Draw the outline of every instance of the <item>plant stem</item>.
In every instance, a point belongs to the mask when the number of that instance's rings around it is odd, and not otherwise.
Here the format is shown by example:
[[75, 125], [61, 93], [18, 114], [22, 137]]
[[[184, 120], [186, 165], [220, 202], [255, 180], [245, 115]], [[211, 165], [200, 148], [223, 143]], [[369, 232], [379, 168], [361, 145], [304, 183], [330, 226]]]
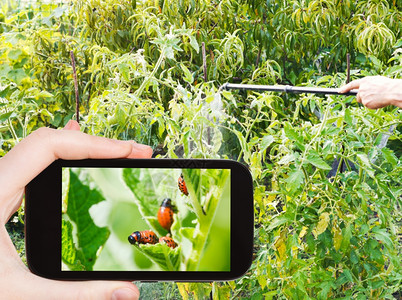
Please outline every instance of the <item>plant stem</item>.
[[79, 122], [79, 101], [78, 86], [76, 69], [75, 64], [75, 59], [73, 51], [71, 49], [70, 53], [72, 64], [73, 73], [74, 83], [75, 92], [76, 108], [76, 120], [78, 124]]
[[80, 101], [78, 93], [77, 70], [76, 72], [75, 65], [75, 59], [73, 50], [70, 51], [71, 60], [71, 64], [73, 68], [74, 87], [75, 99], [75, 111], [77, 123], [81, 122], [80, 121]]
[[259, 48], [259, 49], [255, 63], [255, 67], [258, 68], [259, 63], [262, 49], [261, 45]]
[[[161, 53], [158, 59], [158, 60], [149, 76], [145, 78], [141, 85], [134, 94], [135, 97], [139, 98], [141, 95], [146, 86], [152, 77], [154, 77], [155, 74], [159, 68], [163, 61], [165, 57], [165, 48], [162, 48]], [[130, 119], [131, 115], [131, 114], [134, 107], [134, 103], [136, 102], [132, 102], [128, 115]]]
[[315, 140], [321, 133], [324, 127], [327, 120], [330, 108], [330, 106], [329, 104], [324, 114], [324, 116], [321, 123], [319, 128], [317, 132], [313, 137], [310, 142], [306, 147], [302, 157], [300, 161], [299, 170], [303, 165], [306, 158], [307, 154]]
[[17, 143], [19, 142], [19, 139], [12, 125], [12, 123], [10, 119], [11, 118], [8, 118], [8, 122], [9, 126], [8, 126], [14, 139], [18, 142]]
[[350, 55], [351, 54], [347, 53], [347, 76], [346, 83], [349, 83], [350, 81]]
[[[257, 115], [254, 119], [251, 125], [250, 126], [247, 130], [245, 138], [245, 142], [247, 143], [247, 139], [248, 139], [251, 132], [251, 130], [259, 118], [261, 110], [259, 108]], [[237, 161], [240, 161], [240, 159], [244, 151], [244, 149], [241, 149], [241, 150], [238, 157]]]
[[340, 156], [339, 161], [338, 167], [336, 173], [334, 177], [338, 177], [336, 176], [340, 173], [342, 166], [342, 165], [344, 162], [343, 163], [344, 158], [342, 156], [341, 158]]
[[[202, 52], [203, 68], [204, 78], [204, 82], [206, 82], [208, 81], [207, 74], [207, 70], [206, 55], [206, 51], [205, 44], [206, 43], [202, 42]], [[209, 125], [207, 128], [207, 141], [208, 145], [211, 145], [211, 129]], [[202, 143], [202, 133], [201, 135], [201, 145]], [[203, 131], [204, 130], [201, 130], [201, 134]]]
[[207, 72], [206, 55], [206, 51], [205, 44], [206, 43], [202, 42], [202, 52], [203, 66], [204, 78], [204, 82], [207, 82]]

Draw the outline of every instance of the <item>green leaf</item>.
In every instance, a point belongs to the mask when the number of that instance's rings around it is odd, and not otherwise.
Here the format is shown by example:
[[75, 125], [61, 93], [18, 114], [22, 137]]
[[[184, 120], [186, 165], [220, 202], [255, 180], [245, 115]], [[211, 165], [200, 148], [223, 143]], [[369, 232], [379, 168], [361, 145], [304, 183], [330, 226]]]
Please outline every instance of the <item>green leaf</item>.
[[162, 270], [167, 271], [180, 271], [180, 261], [181, 247], [179, 246], [173, 249], [167, 246], [166, 244], [159, 243], [154, 245], [150, 244], [140, 245], [135, 245], [139, 251], [146, 255], [149, 259], [156, 263]]
[[27, 77], [27, 76], [24, 70], [20, 68], [18, 69], [12, 69], [8, 72], [7, 76], [13, 81], [18, 84], [20, 84], [23, 78]]
[[286, 136], [291, 140], [295, 141], [297, 146], [303, 151], [304, 151], [304, 140], [302, 135], [300, 132], [296, 132], [290, 123], [286, 122], [284, 125], [284, 131]]
[[370, 282], [372, 289], [377, 289], [381, 287], [385, 284], [385, 281], [383, 280], [379, 280], [371, 282]]
[[79, 176], [74, 172], [70, 170], [70, 185], [68, 193], [68, 205], [66, 214], [76, 229], [77, 251], [77, 257], [80, 258], [80, 262], [85, 268], [85, 270], [92, 270], [94, 264], [96, 260], [99, 249], [104, 245], [108, 238], [110, 233], [108, 228], [100, 228], [95, 225], [89, 213], [89, 210], [93, 205], [105, 200], [99, 189], [93, 185], [93, 182], [90, 177], [86, 172], [80, 172]]
[[274, 137], [271, 135], [266, 135], [262, 138], [261, 143], [261, 147], [260, 145], [261, 151], [265, 151], [274, 141]]
[[8, 58], [11, 60], [18, 60], [22, 54], [22, 50], [20, 49], [13, 49], [11, 50], [10, 50], [8, 54]]
[[394, 48], [398, 48], [402, 46], [402, 38], [398, 40], [393, 47]]
[[390, 163], [394, 168], [397, 165], [398, 161], [398, 160], [393, 151], [387, 148], [382, 148], [381, 151], [382, 152], [384, 157], [388, 163]]
[[67, 212], [68, 202], [68, 194], [70, 183], [70, 173], [68, 168], [63, 168], [62, 173], [62, 213], [66, 213]]
[[175, 181], [166, 174], [166, 170], [160, 169], [146, 169], [124, 168], [123, 171], [123, 179], [128, 187], [134, 195], [133, 200], [138, 207], [141, 214], [150, 227], [154, 229], [159, 236], [163, 236], [167, 234], [167, 232], [159, 223], [156, 218], [159, 209], [162, 202], [166, 195], [161, 194], [157, 194], [159, 184], [170, 182], [170, 185], [178, 185]]
[[180, 63], [180, 66], [184, 73], [184, 75], [183, 80], [189, 83], [190, 84], [192, 84], [194, 80], [193, 76], [188, 68], [182, 63]]
[[[8, 73], [12, 70], [10, 66], [7, 64], [4, 64], [0, 65], [0, 77], [8, 77]], [[4, 94], [2, 90], [2, 93], [0, 94]], [[3, 95], [1, 96], [4, 97]]]
[[360, 152], [361, 153], [357, 153], [356, 155], [361, 165], [361, 166], [365, 167], [365, 171], [367, 172], [369, 176], [373, 178], [374, 176], [374, 172], [372, 168], [368, 157], [367, 154]]
[[187, 231], [186, 237], [192, 245], [191, 253], [185, 257], [186, 265], [186, 270], [196, 271], [198, 270], [209, 271], [214, 270], [219, 271], [228, 270], [230, 267], [230, 250], [228, 247], [230, 239], [230, 218], [227, 213], [230, 203], [230, 171], [225, 169], [183, 169], [182, 172], [189, 193], [190, 203], [197, 217], [196, 222], [197, 224], [194, 230]]
[[239, 141], [240, 145], [244, 152], [248, 152], [248, 148], [247, 143], [244, 136], [243, 135], [240, 131], [234, 129], [233, 131], [236, 135]]
[[222, 134], [218, 127], [214, 127], [214, 132], [212, 142], [213, 147], [213, 151], [214, 153], [218, 153], [219, 149], [221, 148], [222, 142], [223, 139]]
[[198, 43], [195, 37], [191, 35], [189, 35], [190, 43], [190, 44], [194, 50], [195, 50], [198, 55], [199, 52], [199, 48], [200, 48]]
[[389, 249], [393, 248], [393, 243], [391, 239], [389, 234], [386, 229], [382, 229], [378, 227], [374, 227], [372, 230], [373, 233], [376, 239], [377, 239], [383, 243]]
[[357, 255], [355, 250], [352, 250], [350, 253], [350, 260], [352, 263], [353, 264], [357, 264], [359, 261], [359, 259]]
[[120, 63], [118, 66], [119, 71], [122, 75], [125, 80], [128, 81], [129, 81], [129, 74], [130, 70], [129, 66], [125, 63]]
[[281, 215], [281, 216], [274, 218], [272, 222], [269, 225], [266, 230], [268, 232], [269, 232], [278, 227], [288, 222], [292, 221], [292, 218], [287, 215]]
[[346, 252], [348, 249], [350, 244], [350, 240], [352, 236], [352, 229], [351, 225], [348, 225], [347, 227], [342, 230], [343, 236], [342, 243], [341, 241], [341, 246], [340, 248], [342, 252]]
[[42, 98], [48, 98], [53, 97], [53, 94], [52, 94], [47, 91], [43, 90], [44, 91], [41, 91], [37, 94], [35, 98], [37, 99]]
[[277, 163], [279, 165], [286, 165], [295, 160], [295, 157], [293, 153], [289, 153], [291, 154], [287, 154], [280, 159]]
[[164, 53], [167, 58], [170, 59], [174, 60], [174, 51], [172, 47], [167, 47], [164, 49]]
[[333, 282], [331, 281], [324, 281], [326, 282], [322, 282], [319, 286], [321, 289], [322, 290], [318, 293], [319, 299], [328, 299], [328, 293], [330, 292], [331, 288], [335, 288], [335, 286]]
[[295, 170], [294, 170], [290, 173], [288, 178], [285, 180], [287, 184], [287, 187], [292, 191], [294, 191], [301, 186], [302, 186], [304, 178], [303, 170], [297, 169]]
[[322, 159], [315, 153], [310, 153], [307, 157], [307, 161], [316, 167], [320, 169], [327, 170], [331, 170], [331, 166], [330, 166]]
[[343, 275], [344, 275], [348, 282], [353, 282], [353, 279], [351, 271], [348, 269], [344, 269], [343, 271]]
[[82, 259], [82, 252], [78, 251], [74, 243], [73, 238], [73, 228], [72, 223], [66, 220], [62, 220], [62, 256], [62, 261], [68, 266], [69, 270], [76, 271], [80, 271], [85, 270], [85, 266], [81, 263], [80, 259]]
[[60, 6], [53, 10], [53, 11], [52, 15], [56, 18], [60, 18], [64, 13], [67, 9], [67, 7], [65, 6]]
[[77, 251], [74, 244], [72, 234], [73, 227], [70, 221], [62, 220], [62, 258], [64, 262], [70, 265], [73, 265], [75, 261], [75, 256]]
[[3, 122], [11, 117], [15, 115], [15, 113], [13, 112], [6, 112], [8, 113], [4, 113], [0, 115], [0, 122]]
[[351, 126], [353, 125], [353, 120], [351, 114], [351, 112], [349, 108], [346, 108], [345, 111], [344, 115], [344, 119], [347, 124]]

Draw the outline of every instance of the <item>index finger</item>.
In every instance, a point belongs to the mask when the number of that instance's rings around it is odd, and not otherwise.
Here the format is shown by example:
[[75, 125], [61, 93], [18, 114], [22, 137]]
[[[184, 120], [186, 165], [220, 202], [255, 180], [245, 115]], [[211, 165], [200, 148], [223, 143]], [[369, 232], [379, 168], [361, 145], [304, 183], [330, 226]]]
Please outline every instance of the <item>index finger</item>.
[[110, 158], [139, 158], [150, 157], [152, 153], [152, 149], [147, 146], [134, 143], [130, 141], [120, 141], [89, 135], [76, 130], [58, 130], [46, 128], [40, 128], [31, 134], [14, 147], [9, 153], [0, 160], [0, 184], [7, 184], [7, 187], [0, 188], [0, 190], [7, 190], [11, 192], [23, 188], [36, 176], [55, 160], [59, 158], [66, 159], [84, 159], [91, 158], [95, 159]]
[[357, 79], [357, 80], [352, 81], [340, 88], [339, 88], [338, 92], [341, 93], [345, 93], [353, 89], [357, 89], [359, 88], [361, 83], [361, 79]]

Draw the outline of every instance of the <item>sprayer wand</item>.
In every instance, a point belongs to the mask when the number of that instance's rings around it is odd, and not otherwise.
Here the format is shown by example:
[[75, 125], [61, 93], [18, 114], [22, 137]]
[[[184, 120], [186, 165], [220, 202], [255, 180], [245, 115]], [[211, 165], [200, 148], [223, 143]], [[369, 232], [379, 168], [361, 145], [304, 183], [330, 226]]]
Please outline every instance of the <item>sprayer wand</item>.
[[264, 91], [269, 91], [291, 93], [305, 93], [324, 94], [328, 94], [343, 95], [347, 96], [351, 95], [356, 96], [359, 90], [352, 90], [348, 92], [344, 93], [339, 93], [337, 88], [325, 88], [307, 87], [293, 86], [287, 85], [283, 86], [271, 85], [260, 85], [246, 84], [242, 84], [224, 83], [220, 88], [220, 90], [224, 90], [237, 89], [241, 90]]

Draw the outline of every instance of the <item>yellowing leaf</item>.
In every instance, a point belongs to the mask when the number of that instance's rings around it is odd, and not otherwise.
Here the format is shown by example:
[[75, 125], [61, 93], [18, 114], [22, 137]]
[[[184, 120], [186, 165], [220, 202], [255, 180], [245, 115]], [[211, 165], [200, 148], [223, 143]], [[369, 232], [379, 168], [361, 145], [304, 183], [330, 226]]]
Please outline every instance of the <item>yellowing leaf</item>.
[[338, 251], [340, 248], [342, 241], [342, 232], [337, 225], [333, 227], [333, 231], [334, 239], [333, 237], [334, 243], [334, 248]]
[[284, 261], [286, 258], [286, 238], [282, 232], [280, 236], [277, 240], [276, 240], [273, 246], [274, 246], [273, 248], [277, 250], [279, 255], [279, 257], [277, 257], [277, 261], [280, 262]]
[[275, 200], [278, 193], [272, 193], [267, 196], [269, 197], [266, 197], [262, 200], [264, 200], [264, 204], [265, 206], [271, 203]]
[[299, 234], [299, 239], [302, 239], [305, 235], [307, 232], [308, 227], [304, 226], [303, 227]]
[[279, 261], [284, 261], [285, 259], [286, 250], [286, 246], [283, 240], [280, 241], [282, 242], [278, 245], [277, 250], [279, 254]]
[[274, 176], [271, 181], [271, 190], [273, 191], [277, 191], [278, 189], [278, 184], [275, 176]]
[[187, 283], [177, 283], [177, 284], [180, 294], [184, 300], [190, 299], [189, 298], [188, 292], [189, 288], [188, 286], [189, 284]]
[[264, 289], [267, 285], [267, 276], [265, 275], [259, 275], [261, 276], [257, 276], [257, 278], [258, 282], [262, 289]]
[[296, 246], [292, 246], [292, 256], [293, 258], [297, 258], [298, 252], [298, 247]]
[[327, 229], [329, 221], [330, 221], [329, 213], [325, 212], [321, 214], [319, 218], [319, 221], [316, 227], [312, 232], [314, 235], [316, 239], [317, 237], [317, 236], [321, 234]]

